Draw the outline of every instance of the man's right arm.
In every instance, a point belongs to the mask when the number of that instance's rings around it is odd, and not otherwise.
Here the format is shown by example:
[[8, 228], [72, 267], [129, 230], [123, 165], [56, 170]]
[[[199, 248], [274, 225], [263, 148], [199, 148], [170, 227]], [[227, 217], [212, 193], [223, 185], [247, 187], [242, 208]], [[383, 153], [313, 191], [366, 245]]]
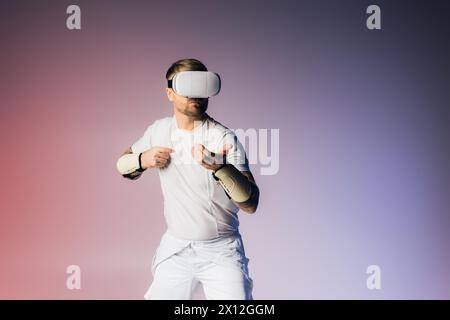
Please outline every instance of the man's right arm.
[[141, 162], [142, 158], [141, 154], [134, 155], [130, 146], [120, 157], [117, 162], [117, 168], [119, 172], [123, 177], [131, 180], [135, 180], [139, 178], [145, 170], [142, 166]]
[[153, 147], [141, 153], [133, 153], [131, 147], [124, 152], [117, 162], [117, 168], [120, 174], [124, 177], [131, 180], [135, 180], [139, 178], [146, 169], [151, 168], [160, 168], [162, 169], [166, 167], [170, 164], [170, 154], [172, 151], [172, 149], [163, 147]]

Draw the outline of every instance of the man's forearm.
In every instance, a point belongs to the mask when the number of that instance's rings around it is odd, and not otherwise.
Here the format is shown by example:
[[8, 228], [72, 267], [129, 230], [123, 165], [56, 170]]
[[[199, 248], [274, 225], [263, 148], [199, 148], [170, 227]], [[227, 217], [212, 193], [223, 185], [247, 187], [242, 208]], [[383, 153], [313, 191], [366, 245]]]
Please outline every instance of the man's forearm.
[[138, 179], [142, 174], [145, 171], [141, 169], [137, 169], [134, 171], [126, 173], [120, 171], [124, 170], [121, 168], [119, 168], [121, 166], [120, 163], [121, 160], [124, 156], [132, 154], [132, 152], [131, 148], [128, 148], [122, 155], [120, 159], [119, 157], [118, 165], [119, 172], [121, 172], [122, 176], [127, 179], [134, 180]]
[[255, 213], [258, 206], [259, 200], [259, 188], [255, 185], [257, 184], [252, 183], [251, 195], [249, 199], [247, 201], [239, 203], [240, 202], [235, 202], [238, 207], [242, 210], [247, 213]]
[[117, 170], [121, 173], [123, 177], [134, 180], [140, 177], [144, 171], [150, 168], [154, 168], [163, 169], [167, 167], [170, 163], [170, 154], [173, 150], [171, 148], [154, 146], [147, 150], [143, 152], [139, 153], [133, 153], [131, 148], [128, 148], [119, 159], [117, 163]]
[[214, 171], [213, 175], [216, 180], [217, 179], [231, 200], [233, 200], [239, 208], [248, 213], [254, 213], [258, 205], [259, 197], [259, 190], [250, 171], [240, 171], [231, 164], [227, 164]]

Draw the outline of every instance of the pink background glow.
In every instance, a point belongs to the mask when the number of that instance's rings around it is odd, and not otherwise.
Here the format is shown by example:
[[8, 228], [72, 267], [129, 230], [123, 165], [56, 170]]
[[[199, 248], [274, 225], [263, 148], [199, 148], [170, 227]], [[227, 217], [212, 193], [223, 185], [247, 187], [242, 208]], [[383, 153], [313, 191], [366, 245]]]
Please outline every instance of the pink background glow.
[[[127, 181], [116, 174], [115, 163], [122, 151], [133, 143], [155, 119], [171, 115], [171, 106], [164, 93], [165, 73], [172, 62], [189, 56], [200, 60], [223, 77], [222, 93], [210, 100], [209, 113], [231, 128], [280, 129], [280, 171], [274, 176], [261, 176], [259, 164], [251, 166], [261, 190], [261, 204], [254, 217], [239, 213], [256, 299], [365, 298], [369, 299], [450, 298], [449, 204], [448, 85], [449, 81], [448, 18], [444, 18], [445, 9], [422, 4], [407, 13], [402, 9], [406, 2], [380, 2], [383, 9], [383, 30], [373, 33], [365, 28], [365, 1], [237, 1], [114, 1], [6, 1], [0, 3], [0, 139], [2, 148], [0, 190], [0, 299], [142, 299], [151, 281], [150, 261], [164, 229], [162, 196], [156, 172], [147, 172], [139, 181]], [[82, 31], [68, 31], [65, 26], [67, 5], [77, 3], [82, 9]], [[382, 291], [366, 289], [366, 266], [378, 264], [382, 271]], [[82, 271], [82, 290], [66, 289], [66, 266], [78, 264]]]

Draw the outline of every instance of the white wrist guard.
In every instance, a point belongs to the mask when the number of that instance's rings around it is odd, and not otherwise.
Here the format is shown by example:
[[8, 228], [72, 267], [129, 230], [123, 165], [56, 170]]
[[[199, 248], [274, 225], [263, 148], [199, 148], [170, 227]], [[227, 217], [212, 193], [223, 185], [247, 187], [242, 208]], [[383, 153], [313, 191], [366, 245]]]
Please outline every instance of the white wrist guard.
[[141, 153], [129, 153], [121, 156], [117, 162], [117, 171], [124, 176], [130, 175], [136, 172], [143, 172], [144, 170], [141, 166]]
[[245, 202], [250, 199], [252, 187], [251, 183], [245, 175], [240, 172], [237, 168], [230, 164], [227, 164], [212, 174], [219, 182], [222, 186], [231, 199], [239, 203]]

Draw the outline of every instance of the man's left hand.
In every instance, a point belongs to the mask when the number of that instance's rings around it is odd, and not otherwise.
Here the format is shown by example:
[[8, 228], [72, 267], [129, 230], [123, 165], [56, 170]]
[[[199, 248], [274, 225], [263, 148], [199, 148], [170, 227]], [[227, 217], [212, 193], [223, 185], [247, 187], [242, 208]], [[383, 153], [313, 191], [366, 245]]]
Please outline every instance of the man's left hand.
[[200, 165], [209, 170], [215, 171], [222, 167], [226, 163], [226, 159], [227, 151], [231, 149], [233, 145], [227, 144], [223, 145], [220, 149], [218, 153], [211, 152], [202, 144], [197, 144], [192, 147], [192, 154], [194, 158]]

